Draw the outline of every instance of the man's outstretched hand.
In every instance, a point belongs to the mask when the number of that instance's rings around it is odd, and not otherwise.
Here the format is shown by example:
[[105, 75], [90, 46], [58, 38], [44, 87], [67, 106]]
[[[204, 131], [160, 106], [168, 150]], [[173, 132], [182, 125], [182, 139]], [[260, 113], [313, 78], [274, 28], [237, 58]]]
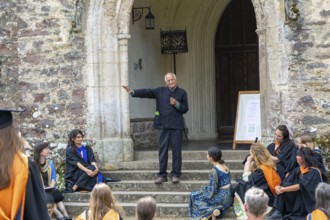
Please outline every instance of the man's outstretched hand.
[[130, 93], [132, 90], [127, 86], [122, 85], [124, 86], [122, 86], [127, 92], [127, 93], [131, 94]]

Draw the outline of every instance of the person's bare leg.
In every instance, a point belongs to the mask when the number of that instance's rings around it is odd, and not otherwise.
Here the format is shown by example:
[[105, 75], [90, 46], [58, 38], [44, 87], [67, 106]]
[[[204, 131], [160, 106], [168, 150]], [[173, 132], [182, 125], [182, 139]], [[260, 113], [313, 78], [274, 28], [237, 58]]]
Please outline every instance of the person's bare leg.
[[57, 207], [65, 217], [69, 217], [69, 216], [63, 202], [61, 201], [56, 204], [57, 206]]
[[58, 218], [62, 218], [65, 216], [58, 210], [57, 206], [55, 206], [53, 211], [56, 217]]

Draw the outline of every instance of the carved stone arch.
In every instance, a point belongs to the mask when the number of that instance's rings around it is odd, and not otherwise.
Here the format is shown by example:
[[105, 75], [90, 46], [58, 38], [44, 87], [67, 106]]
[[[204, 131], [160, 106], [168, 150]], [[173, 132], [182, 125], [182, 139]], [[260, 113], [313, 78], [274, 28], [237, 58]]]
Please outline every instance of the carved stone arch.
[[254, 7], [256, 18], [257, 27], [258, 29], [263, 28], [265, 27], [264, 20], [265, 16], [264, 11], [264, 7], [261, 1], [262, 0], [251, 0], [252, 3]]

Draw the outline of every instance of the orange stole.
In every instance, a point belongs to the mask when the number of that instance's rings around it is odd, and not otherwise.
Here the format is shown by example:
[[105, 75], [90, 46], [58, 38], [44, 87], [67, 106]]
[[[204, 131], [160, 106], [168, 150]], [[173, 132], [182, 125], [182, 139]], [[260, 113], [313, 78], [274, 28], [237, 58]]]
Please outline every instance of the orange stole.
[[270, 189], [274, 196], [275, 194], [275, 187], [281, 184], [281, 180], [277, 172], [269, 166], [265, 165], [260, 165], [261, 170], [262, 170]]
[[21, 153], [17, 153], [14, 158], [13, 165], [10, 173], [11, 177], [10, 176], [11, 181], [8, 187], [0, 190], [0, 220], [10, 220], [15, 218], [20, 207], [22, 207], [21, 212], [21, 220], [23, 220], [24, 208], [25, 204], [26, 186], [28, 179], [29, 172], [28, 169], [28, 158]]
[[311, 215], [311, 220], [328, 220], [327, 216], [323, 213], [324, 212], [318, 209], [315, 210], [311, 213], [308, 215], [307, 214], [306, 220], [309, 220], [309, 216]]

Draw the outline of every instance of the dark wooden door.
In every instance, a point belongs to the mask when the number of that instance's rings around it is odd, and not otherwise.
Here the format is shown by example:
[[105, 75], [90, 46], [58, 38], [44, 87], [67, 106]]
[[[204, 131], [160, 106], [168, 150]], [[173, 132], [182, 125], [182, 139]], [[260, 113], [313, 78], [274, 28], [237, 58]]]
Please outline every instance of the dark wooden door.
[[256, 22], [254, 9], [251, 0], [232, 0], [227, 7], [223, 14], [219, 23], [216, 38], [216, 72], [217, 124], [219, 139], [233, 139], [238, 95], [238, 91], [255, 90], [259, 90], [259, 70], [258, 47], [258, 38], [256, 32]]

